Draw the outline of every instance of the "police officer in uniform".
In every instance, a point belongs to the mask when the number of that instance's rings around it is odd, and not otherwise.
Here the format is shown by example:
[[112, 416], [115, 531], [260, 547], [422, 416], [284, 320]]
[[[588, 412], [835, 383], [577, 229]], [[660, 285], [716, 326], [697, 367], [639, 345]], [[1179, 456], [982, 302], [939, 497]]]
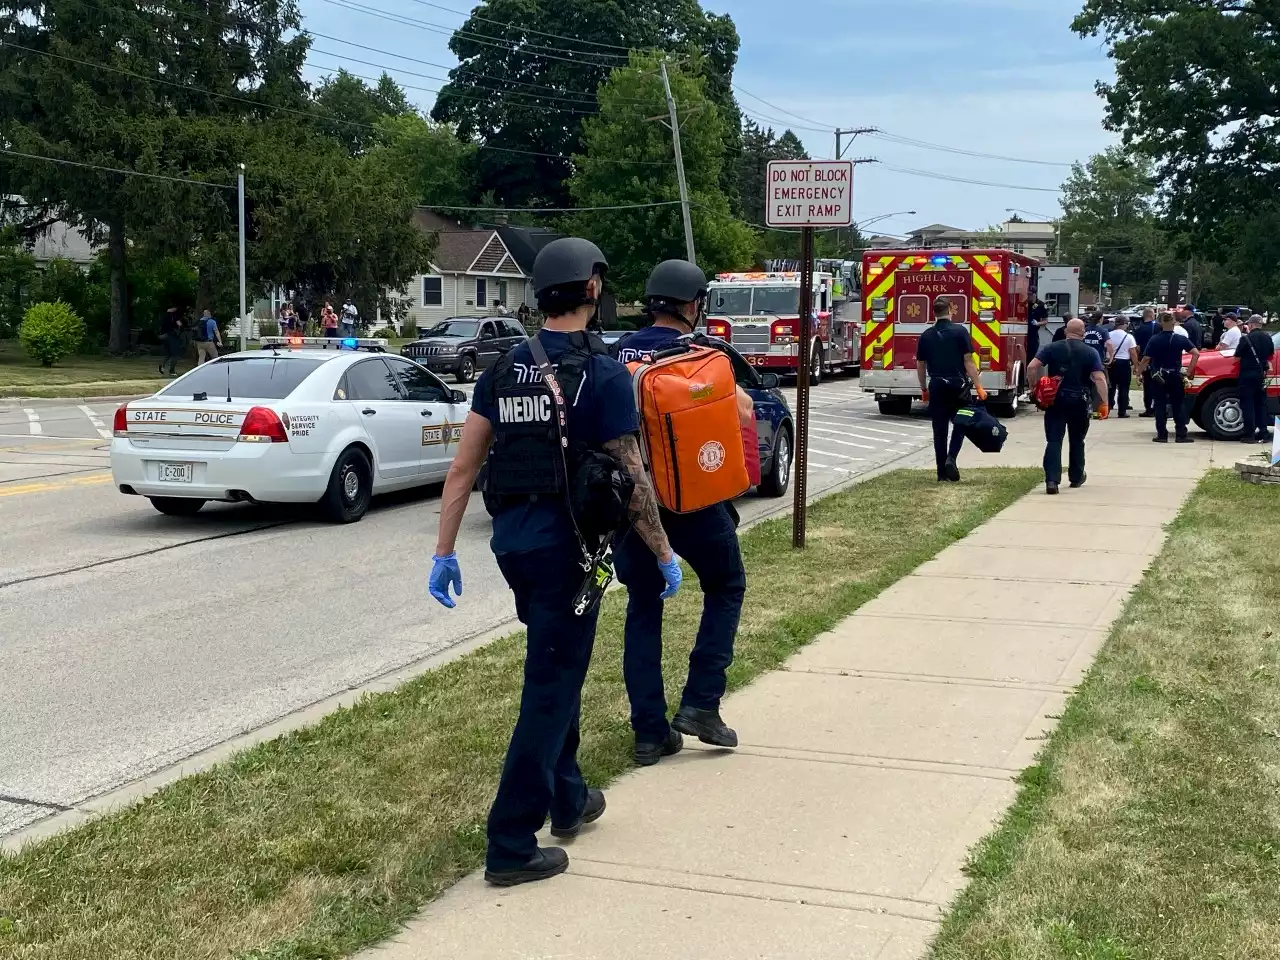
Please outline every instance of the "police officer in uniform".
[[[1143, 321], [1133, 333], [1140, 358], [1145, 351], [1147, 344], [1159, 329], [1155, 310], [1151, 308], [1146, 308], [1143, 313]], [[1140, 416], [1144, 418], [1154, 417], [1154, 395], [1149, 372], [1141, 377], [1143, 392], [1143, 412]]]
[[1175, 422], [1177, 443], [1194, 443], [1187, 430], [1187, 412], [1185, 408], [1182, 354], [1189, 352], [1192, 360], [1186, 374], [1192, 378], [1201, 352], [1191, 340], [1175, 331], [1175, 317], [1167, 312], [1160, 315], [1161, 330], [1152, 337], [1145, 348], [1140, 366], [1139, 374], [1150, 372], [1154, 397], [1154, 412], [1157, 434], [1153, 442], [1168, 443], [1167, 419], [1171, 411]]
[[979, 375], [973, 356], [973, 345], [968, 329], [951, 321], [951, 301], [939, 296], [933, 303], [934, 324], [920, 336], [917, 349], [917, 370], [923, 397], [928, 404], [932, 424], [938, 481], [960, 482], [960, 475], [956, 460], [964, 441], [964, 433], [958, 425], [953, 428], [954, 415], [968, 399], [971, 384], [979, 400], [986, 400], [986, 392], [978, 381]]
[[[473, 485], [488, 453], [485, 505], [493, 517], [492, 547], [502, 573], [515, 596], [517, 614], [528, 630], [521, 706], [487, 824], [486, 880], [504, 886], [547, 878], [566, 870], [569, 858], [561, 848], [539, 848], [535, 835], [549, 815], [553, 836], [571, 837], [605, 811], [604, 793], [586, 786], [577, 764], [580, 697], [593, 646], [598, 605], [577, 614], [574, 603], [588, 579], [585, 558], [594, 545], [583, 529], [592, 518], [578, 506], [585, 476], [592, 502], [616, 487], [612, 478], [601, 488], [597, 476], [602, 458], [634, 486], [618, 514], [635, 525], [642, 541], [656, 554], [667, 596], [678, 590], [682, 572], [659, 522], [654, 491], [643, 469], [636, 436], [638, 421], [628, 372], [586, 328], [600, 299], [607, 262], [597, 246], [580, 238], [562, 238], [547, 245], [535, 259], [532, 278], [538, 305], [548, 319], [536, 339], [520, 344], [481, 377], [444, 490], [437, 545], [429, 582], [431, 595], [448, 608], [455, 605], [449, 590], [461, 596], [462, 577], [454, 546]], [[542, 373], [553, 367], [552, 385]]]
[[[681, 750], [684, 733], [720, 747], [737, 747], [737, 734], [720, 718], [719, 705], [727, 685], [726, 672], [730, 665], [747, 579], [736, 532], [738, 517], [731, 503], [723, 503], [690, 513], [676, 514], [661, 509], [661, 521], [677, 553], [688, 562], [697, 575], [704, 596], [702, 616], [689, 662], [689, 671], [678, 711], [668, 724], [662, 669], [663, 580], [653, 554], [634, 529], [622, 536], [616, 550], [617, 574], [629, 591], [624, 648], [624, 677], [631, 705], [631, 721], [635, 736], [634, 762], [645, 767]], [[614, 351], [624, 364], [645, 359], [676, 344], [680, 337], [691, 334], [701, 319], [708, 291], [707, 280], [701, 269], [687, 260], [667, 260], [656, 267], [646, 283], [646, 309], [654, 324], [622, 338]], [[739, 406], [751, 410], [751, 400], [739, 389]]]

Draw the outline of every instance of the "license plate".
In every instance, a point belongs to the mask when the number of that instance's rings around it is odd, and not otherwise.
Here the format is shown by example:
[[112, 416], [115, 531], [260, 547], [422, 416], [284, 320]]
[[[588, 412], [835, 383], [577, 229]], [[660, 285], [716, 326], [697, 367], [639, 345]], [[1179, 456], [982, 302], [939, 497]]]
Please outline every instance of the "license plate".
[[193, 463], [160, 463], [159, 468], [159, 479], [163, 482], [178, 482], [191, 483], [193, 478]]

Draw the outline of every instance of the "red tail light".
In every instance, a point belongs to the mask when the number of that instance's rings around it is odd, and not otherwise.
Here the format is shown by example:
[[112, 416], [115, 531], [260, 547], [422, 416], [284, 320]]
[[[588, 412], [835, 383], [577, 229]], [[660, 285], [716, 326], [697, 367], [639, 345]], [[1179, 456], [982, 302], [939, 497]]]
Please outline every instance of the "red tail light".
[[708, 320], [707, 326], [708, 336], [719, 338], [728, 341], [731, 339], [731, 326], [728, 321], [720, 320]]
[[794, 342], [797, 336], [798, 320], [778, 320], [773, 322], [771, 329], [771, 338], [773, 343], [789, 343]]
[[250, 409], [242, 424], [238, 440], [246, 442], [267, 442], [274, 443], [287, 442], [288, 438], [281, 418], [272, 409], [258, 406]]
[[118, 407], [114, 414], [113, 425], [113, 434], [118, 437], [127, 436], [127, 410], [128, 404], [126, 403]]

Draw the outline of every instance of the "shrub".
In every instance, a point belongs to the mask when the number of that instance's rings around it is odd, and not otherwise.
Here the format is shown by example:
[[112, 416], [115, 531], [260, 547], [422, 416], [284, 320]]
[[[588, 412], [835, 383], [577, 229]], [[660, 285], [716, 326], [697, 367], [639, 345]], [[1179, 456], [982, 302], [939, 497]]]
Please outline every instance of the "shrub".
[[86, 331], [85, 322], [63, 301], [37, 303], [28, 308], [18, 329], [19, 340], [30, 355], [41, 362], [42, 366], [49, 367], [78, 348], [84, 339]]
[[258, 328], [260, 337], [275, 337], [280, 335], [278, 322], [272, 321], [264, 321], [259, 322]]
[[398, 338], [399, 334], [396, 330], [390, 327], [384, 327], [370, 334], [373, 339], [393, 339]]

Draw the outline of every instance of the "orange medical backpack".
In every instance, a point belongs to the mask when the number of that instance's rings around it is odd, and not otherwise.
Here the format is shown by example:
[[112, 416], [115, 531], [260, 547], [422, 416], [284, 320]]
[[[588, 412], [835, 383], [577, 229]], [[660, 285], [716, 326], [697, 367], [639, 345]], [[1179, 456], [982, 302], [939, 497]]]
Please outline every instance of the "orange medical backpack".
[[639, 415], [644, 456], [661, 506], [675, 513], [688, 513], [739, 497], [750, 488], [732, 362], [724, 352], [708, 347], [690, 345], [671, 356], [659, 351], [653, 360], [629, 363]]

